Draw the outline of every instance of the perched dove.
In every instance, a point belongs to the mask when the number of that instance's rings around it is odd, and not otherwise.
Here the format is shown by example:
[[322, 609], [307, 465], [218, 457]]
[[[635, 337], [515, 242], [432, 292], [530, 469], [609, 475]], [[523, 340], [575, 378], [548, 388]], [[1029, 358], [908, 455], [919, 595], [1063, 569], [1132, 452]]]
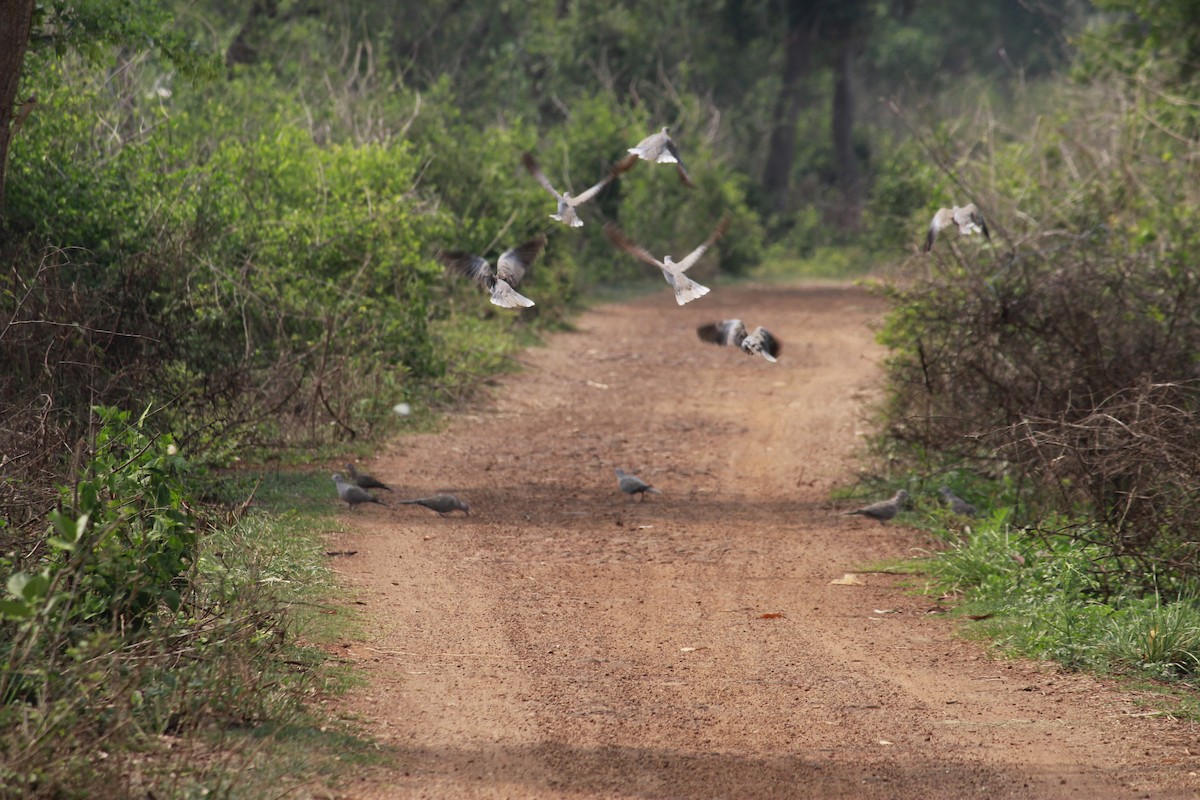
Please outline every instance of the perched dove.
[[462, 251], [441, 251], [438, 256], [445, 266], [477, 282], [490, 292], [492, 304], [506, 308], [531, 307], [535, 302], [518, 293], [514, 287], [518, 285], [528, 269], [546, 247], [546, 237], [540, 234], [536, 237], [499, 255], [494, 273], [490, 263], [481, 257]]
[[638, 494], [643, 502], [646, 492], [657, 494], [661, 494], [660, 490], [652, 486], [636, 476], [627, 473], [621, 468], [614, 469], [618, 479], [618, 488], [624, 493], [630, 495]]
[[976, 506], [958, 496], [948, 487], [942, 486], [939, 490], [939, 492], [952, 512], [959, 515], [973, 517], [978, 514], [978, 510]]
[[667, 282], [673, 288], [678, 305], [683, 305], [709, 293], [709, 289], [687, 277], [684, 272], [697, 263], [702, 255], [725, 234], [729, 224], [729, 216], [722, 219], [706, 241], [700, 245], [679, 262], [675, 262], [669, 254], [660, 261], [652, 256], [647, 250], [633, 242], [613, 223], [607, 223], [604, 229], [605, 233], [614, 245], [647, 264], [660, 268]]
[[358, 472], [352, 463], [347, 463], [345, 466], [347, 475], [352, 483], [362, 489], [371, 489], [373, 488], [386, 490], [390, 492], [393, 491], [390, 487], [369, 474]]
[[756, 327], [753, 332], [748, 334], [741, 319], [729, 319], [697, 327], [697, 333], [700, 339], [720, 345], [740, 347], [748, 355], [760, 355], [768, 361], [774, 363], [782, 349], [782, 343], [763, 326]]
[[690, 188], [695, 187], [684, 165], [676, 145], [668, 133], [668, 127], [664, 126], [659, 133], [649, 135], [633, 147], [628, 148], [628, 152], [635, 154], [639, 158], [656, 163], [675, 163], [681, 181]]
[[347, 503], [352, 510], [358, 505], [364, 503], [377, 503], [384, 506], [388, 505], [365, 490], [349, 482], [339, 473], [334, 473], [331, 477], [335, 484], [339, 499]]
[[900, 489], [890, 500], [880, 501], [852, 511], [845, 512], [846, 515], [863, 515], [882, 522], [892, 519], [898, 513], [909, 497], [907, 491]]
[[574, 197], [568, 192], [559, 192], [551, 183], [532, 154], [526, 152], [522, 158], [523, 164], [540, 185], [552, 194], [557, 202], [557, 211], [549, 217], [571, 227], [580, 227], [584, 224], [577, 214], [576, 208], [594, 197], [609, 183], [636, 165], [638, 158], [634, 155], [629, 155], [616, 164], [600, 182]]
[[424, 498], [398, 501], [402, 504], [413, 504], [420, 505], [436, 512], [440, 516], [444, 516], [456, 510], [463, 511], [466, 516], [470, 514], [469, 504], [461, 501], [453, 495], [443, 493]]
[[926, 252], [930, 251], [938, 234], [943, 230], [953, 225], [957, 225], [960, 235], [969, 235], [980, 231], [990, 243], [990, 235], [983, 217], [972, 202], [963, 207], [941, 208], [935, 214], [931, 222], [923, 247]]

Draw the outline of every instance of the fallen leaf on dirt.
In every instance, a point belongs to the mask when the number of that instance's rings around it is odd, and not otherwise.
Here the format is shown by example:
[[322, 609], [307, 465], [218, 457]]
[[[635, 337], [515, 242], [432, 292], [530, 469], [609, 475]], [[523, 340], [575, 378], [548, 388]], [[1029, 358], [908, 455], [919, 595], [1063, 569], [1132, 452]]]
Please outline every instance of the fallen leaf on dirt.
[[786, 618], [786, 615], [782, 613], [764, 613], [759, 615], [759, 619], [773, 619]]
[[874, 613], [882, 615], [882, 614], [897, 613], [895, 609], [873, 609]]
[[879, 744], [887, 746], [887, 745], [891, 745], [894, 743], [893, 742], [886, 740], [879, 740]]
[[681, 647], [680, 652], [688, 653], [689, 652], [693, 652], [698, 648], [692, 647]]
[[327, 550], [324, 555], [332, 557], [339, 556], [354, 556], [358, 551], [356, 550]]
[[603, 389], [607, 389], [610, 387], [606, 384], [597, 382], [591, 380], [586, 380], [586, 385], [594, 388]]
[[846, 573], [842, 578], [829, 581], [833, 585], [857, 585], [861, 586], [867, 584], [852, 573]]

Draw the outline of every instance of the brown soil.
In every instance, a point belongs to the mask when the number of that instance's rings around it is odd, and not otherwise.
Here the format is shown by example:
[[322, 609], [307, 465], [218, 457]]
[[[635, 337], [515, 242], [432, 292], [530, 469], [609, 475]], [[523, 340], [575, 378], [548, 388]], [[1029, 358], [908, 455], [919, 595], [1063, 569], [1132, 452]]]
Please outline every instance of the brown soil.
[[[337, 702], [341, 714], [361, 721], [382, 746], [388, 766], [367, 769], [339, 791], [352, 798], [960, 798], [970, 796], [1057, 798], [1197, 797], [1200, 760], [1195, 726], [1149, 712], [1130, 691], [1042, 664], [1001, 660], [955, 634], [958, 622], [936, 613], [938, 602], [904, 587], [905, 577], [867, 571], [870, 566], [932, 544], [914, 529], [838, 514], [848, 504], [830, 502], [830, 489], [853, 482], [867, 404], [877, 396], [882, 349], [872, 340], [883, 302], [849, 287], [724, 287], [681, 309], [666, 293], [596, 309], [544, 347], [522, 354], [526, 370], [505, 380], [490, 402], [455, 418], [444, 433], [404, 438], [368, 468], [409, 497], [450, 490], [472, 505], [472, 516], [442, 517], [417, 506], [369, 507], [344, 515], [350, 529], [330, 546], [358, 552], [335, 563], [357, 606], [364, 638], [342, 642], [338, 651], [364, 671], [366, 685]], [[786, 343], [778, 365], [696, 340], [696, 325], [734, 315], [770, 328]], [[613, 468], [635, 471], [663, 491], [640, 502], [618, 493]], [[852, 572], [866, 585], [830, 584]]]

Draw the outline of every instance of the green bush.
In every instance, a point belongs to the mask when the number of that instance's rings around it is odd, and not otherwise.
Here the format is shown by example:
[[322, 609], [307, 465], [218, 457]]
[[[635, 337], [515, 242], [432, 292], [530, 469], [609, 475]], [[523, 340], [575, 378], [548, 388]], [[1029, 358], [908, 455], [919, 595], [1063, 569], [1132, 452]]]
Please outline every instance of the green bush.
[[[970, 464], [987, 475], [1007, 474], [1028, 488], [1029, 512], [1069, 511], [1089, 521], [1087, 540], [1099, 542], [1132, 573], [1105, 575], [1107, 583], [1163, 584], [1164, 576], [1195, 577], [1200, 510], [1197, 416], [1200, 412], [1200, 385], [1194, 355], [1200, 347], [1200, 286], [1193, 278], [1197, 265], [1193, 226], [1181, 209], [1198, 207], [1200, 195], [1143, 151], [1156, 143], [1177, 147], [1153, 135], [1141, 119], [1113, 119], [1108, 104], [1090, 92], [1071, 98], [1078, 116], [1063, 121], [1068, 130], [1038, 128], [1030, 140], [992, 141], [990, 164], [967, 159], [952, 177], [955, 198], [967, 196], [995, 213], [991, 243], [948, 235], [939, 239], [931, 255], [922, 257], [922, 276], [886, 290], [894, 304], [879, 339], [891, 349], [885, 438], [951, 463]], [[1117, 123], [1137, 132], [1146, 147], [1134, 151], [1107, 126]], [[1076, 181], [1081, 163], [1120, 163]], [[1052, 163], [1028, 158], [1034, 152], [1058, 154]], [[995, 191], [988, 189], [984, 175], [998, 175]], [[1020, 217], [1005, 214], [1023, 197]], [[939, 163], [959, 161], [945, 153]], [[976, 150], [964, 136], [963, 150]]]
[[[183, 485], [189, 466], [169, 437], [151, 435], [143, 419], [109, 408], [97, 408], [95, 447], [82, 465], [79, 482], [61, 489], [61, 507], [35, 548], [0, 562], [5, 593], [0, 613], [0, 795], [35, 798], [127, 796], [140, 791], [173, 797], [185, 787], [214, 787], [229, 783], [226, 771], [243, 767], [233, 756], [187, 764], [184, 748], [175, 755], [163, 744], [185, 733], [219, 732], [298, 719], [302, 699], [318, 673], [294, 665], [316, 665], [317, 658], [295, 648], [295, 618], [285, 611], [282, 592], [315, 591], [325, 583], [318, 538], [290, 525], [279, 525], [275, 550], [266, 551], [267, 535], [250, 520], [213, 530], [195, 517], [196, 499]], [[144, 763], [131, 770], [125, 754], [136, 751]], [[248, 743], [242, 756], [248, 759], [265, 746]]]

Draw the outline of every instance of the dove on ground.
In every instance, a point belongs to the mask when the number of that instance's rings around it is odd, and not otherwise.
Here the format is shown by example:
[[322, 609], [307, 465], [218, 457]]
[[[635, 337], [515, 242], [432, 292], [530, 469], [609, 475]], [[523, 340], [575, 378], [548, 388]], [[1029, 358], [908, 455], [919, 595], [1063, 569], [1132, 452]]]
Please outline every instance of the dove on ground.
[[571, 227], [581, 227], [584, 223], [577, 213], [576, 208], [594, 197], [609, 183], [636, 165], [639, 158], [635, 155], [629, 155], [617, 163], [601, 181], [574, 197], [568, 192], [559, 192], [551, 183], [532, 154], [526, 152], [521, 159], [525, 167], [541, 186], [553, 195], [557, 202], [557, 211], [549, 217]]
[[604, 232], [613, 244], [648, 265], [658, 267], [673, 290], [678, 304], [683, 305], [709, 293], [709, 289], [687, 277], [684, 272], [697, 263], [703, 254], [726, 233], [729, 223], [729, 216], [724, 216], [707, 239], [679, 262], [675, 262], [670, 255], [665, 255], [661, 262], [642, 247], [631, 240], [613, 223], [607, 223], [604, 228]]
[[684, 165], [676, 145], [670, 136], [668, 127], [664, 126], [660, 132], [649, 135], [633, 147], [628, 148], [628, 152], [635, 154], [639, 158], [655, 163], [675, 163], [681, 181], [690, 188], [695, 187]]
[[485, 258], [463, 251], [441, 251], [438, 255], [444, 266], [477, 282], [489, 291], [492, 304], [506, 308], [529, 307], [535, 305], [533, 301], [517, 292], [514, 287], [518, 285], [527, 271], [546, 246], [546, 236], [540, 235], [502, 253], [497, 260], [495, 271]]
[[720, 345], [738, 347], [749, 355], [760, 355], [769, 362], [775, 363], [782, 348], [782, 342], [761, 325], [757, 327], [749, 335], [741, 319], [730, 319], [699, 326], [696, 331], [700, 339]]
[[983, 217], [973, 202], [961, 207], [941, 208], [935, 213], [928, 230], [924, 245], [924, 251], [928, 252], [932, 249], [935, 239], [941, 231], [952, 226], [957, 226], [960, 235], [969, 235], [980, 231], [990, 243], [990, 235]]
[[906, 490], [901, 489], [890, 499], [876, 502], [855, 510], [843, 513], [847, 515], [863, 515], [877, 520], [882, 523], [895, 517], [909, 497]]
[[362, 489], [370, 489], [374, 488], [386, 490], [390, 492], [394, 490], [368, 473], [359, 473], [352, 463], [347, 463], [345, 466], [347, 475], [352, 483]]
[[661, 494], [661, 491], [634, 475], [626, 473], [622, 468], [616, 468], [615, 472], [617, 476], [619, 489], [624, 493], [630, 495], [638, 494], [643, 501], [647, 492], [655, 494]]
[[451, 494], [441, 493], [429, 497], [398, 501], [401, 504], [411, 504], [420, 505], [436, 512], [440, 516], [444, 516], [456, 510], [463, 511], [466, 516], [470, 514], [469, 505]]
[[377, 503], [386, 507], [387, 504], [364, 489], [346, 480], [342, 473], [333, 473], [331, 477], [336, 487], [339, 499], [347, 503], [351, 511], [358, 505], [364, 503]]
[[958, 496], [948, 486], [942, 486], [939, 490], [939, 492], [952, 512], [959, 515], [973, 517], [978, 514], [978, 510], [976, 506]]

